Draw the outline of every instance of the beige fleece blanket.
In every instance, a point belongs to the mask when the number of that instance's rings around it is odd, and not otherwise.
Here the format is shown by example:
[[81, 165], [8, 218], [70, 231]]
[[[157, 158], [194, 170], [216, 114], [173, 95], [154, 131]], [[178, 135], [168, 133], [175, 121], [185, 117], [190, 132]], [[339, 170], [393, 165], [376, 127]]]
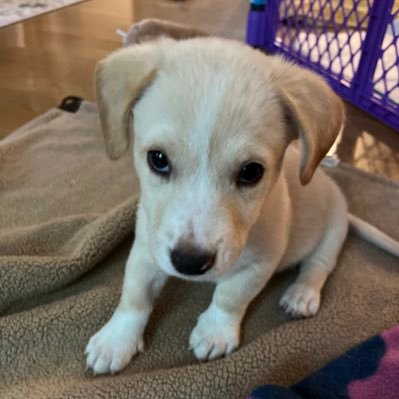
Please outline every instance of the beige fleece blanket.
[[[276, 276], [251, 307], [244, 323], [241, 348], [227, 358], [207, 363], [198, 363], [188, 349], [188, 337], [197, 317], [210, 301], [212, 286], [171, 279], [158, 301], [146, 334], [146, 352], [134, 359], [127, 369], [118, 375], [95, 377], [85, 370], [84, 348], [90, 336], [110, 317], [119, 297], [125, 261], [133, 238], [135, 206], [138, 190], [132, 171], [132, 159], [128, 156], [115, 163], [106, 158], [99, 129], [96, 106], [84, 102], [77, 115], [53, 109], [0, 142], [0, 398], [242, 398], [258, 385], [266, 383], [290, 384], [312, 372], [353, 345], [378, 332], [399, 323], [399, 260], [352, 236], [348, 238], [337, 269], [325, 287], [321, 309], [317, 316], [309, 320], [291, 321], [278, 307], [279, 296], [296, 274], [292, 271]], [[399, 185], [354, 170], [348, 166], [342, 165], [328, 171], [340, 184], [348, 199], [352, 211], [399, 239]]]

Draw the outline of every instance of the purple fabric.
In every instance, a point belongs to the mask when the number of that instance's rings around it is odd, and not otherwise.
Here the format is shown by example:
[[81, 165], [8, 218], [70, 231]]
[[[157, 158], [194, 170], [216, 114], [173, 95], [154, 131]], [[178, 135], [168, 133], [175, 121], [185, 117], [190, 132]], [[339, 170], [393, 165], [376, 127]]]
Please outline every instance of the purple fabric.
[[267, 385], [260, 387], [251, 393], [247, 399], [395, 399], [399, 398], [399, 325], [371, 338], [352, 349], [305, 379], [290, 387]]
[[380, 334], [382, 337], [386, 345], [386, 351], [375, 374], [363, 380], [358, 380], [351, 383], [348, 388], [349, 396], [352, 399], [373, 399], [377, 398], [386, 399], [397, 399], [399, 396], [399, 326]]

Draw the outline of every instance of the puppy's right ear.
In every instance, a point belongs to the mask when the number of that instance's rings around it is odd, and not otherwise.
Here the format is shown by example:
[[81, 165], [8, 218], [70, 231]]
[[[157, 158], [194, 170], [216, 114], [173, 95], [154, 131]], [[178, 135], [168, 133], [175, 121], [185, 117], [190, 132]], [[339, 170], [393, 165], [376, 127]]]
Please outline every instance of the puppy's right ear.
[[102, 130], [105, 140], [107, 154], [112, 159], [119, 159], [129, 146], [133, 132], [132, 113], [133, 107], [145, 90], [155, 78], [162, 54], [163, 43], [159, 42], [151, 43], [124, 48], [115, 52], [99, 63], [96, 69], [96, 94]]
[[300, 138], [301, 147], [300, 179], [303, 185], [309, 183], [318, 165], [335, 141], [345, 121], [345, 112], [343, 102], [322, 78], [314, 73], [290, 63], [279, 57], [274, 57], [271, 62], [272, 68], [272, 75], [284, 109], [285, 119], [289, 133], [287, 143], [294, 139]]

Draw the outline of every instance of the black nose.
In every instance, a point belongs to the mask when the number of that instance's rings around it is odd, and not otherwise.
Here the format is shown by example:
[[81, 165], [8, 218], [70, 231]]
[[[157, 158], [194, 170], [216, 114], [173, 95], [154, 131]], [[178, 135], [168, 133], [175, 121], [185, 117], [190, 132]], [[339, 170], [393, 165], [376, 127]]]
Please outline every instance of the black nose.
[[190, 246], [179, 245], [171, 251], [171, 259], [172, 263], [177, 271], [183, 274], [188, 275], [201, 275], [207, 272], [213, 265], [215, 261], [216, 254], [208, 251]]

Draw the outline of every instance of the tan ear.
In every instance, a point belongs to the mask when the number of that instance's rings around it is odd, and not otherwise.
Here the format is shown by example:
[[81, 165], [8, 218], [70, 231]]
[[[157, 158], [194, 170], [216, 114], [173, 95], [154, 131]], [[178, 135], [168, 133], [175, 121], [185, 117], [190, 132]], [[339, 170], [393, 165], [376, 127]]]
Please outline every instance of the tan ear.
[[285, 116], [291, 139], [299, 138], [301, 143], [301, 154], [300, 177], [301, 183], [305, 185], [310, 181], [317, 166], [330, 149], [337, 137], [345, 121], [344, 104], [323, 79], [316, 74], [277, 58], [277, 63], [274, 74], [285, 111]]
[[108, 156], [112, 159], [117, 159], [122, 156], [129, 146], [132, 134], [132, 110], [135, 104], [148, 86], [154, 79], [159, 66], [162, 43], [155, 42], [124, 48], [115, 52], [99, 63], [96, 69], [96, 94], [102, 129], [104, 137]]

